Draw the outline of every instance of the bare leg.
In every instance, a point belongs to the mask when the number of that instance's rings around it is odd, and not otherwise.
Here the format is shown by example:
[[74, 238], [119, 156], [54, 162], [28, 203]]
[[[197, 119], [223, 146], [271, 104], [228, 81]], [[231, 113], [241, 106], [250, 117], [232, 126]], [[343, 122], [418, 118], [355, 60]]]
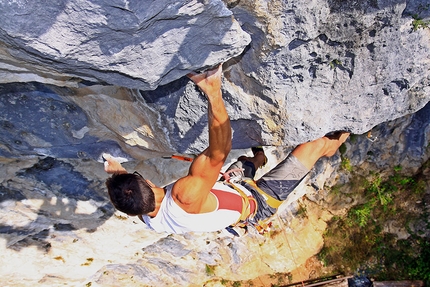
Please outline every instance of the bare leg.
[[306, 168], [311, 169], [314, 165], [321, 157], [326, 156], [333, 156], [342, 144], [345, 142], [349, 135], [349, 133], [345, 132], [340, 135], [339, 139], [331, 139], [324, 137], [317, 139], [313, 141], [302, 144], [295, 148], [292, 153]]

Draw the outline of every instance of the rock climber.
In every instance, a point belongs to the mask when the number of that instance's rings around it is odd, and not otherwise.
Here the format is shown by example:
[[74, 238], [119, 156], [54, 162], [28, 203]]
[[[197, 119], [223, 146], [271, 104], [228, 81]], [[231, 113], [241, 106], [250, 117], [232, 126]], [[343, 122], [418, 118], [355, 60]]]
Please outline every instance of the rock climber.
[[[113, 175], [106, 181], [109, 197], [115, 208], [131, 216], [137, 216], [152, 229], [158, 232], [176, 233], [217, 231], [240, 222], [248, 222], [255, 223], [263, 221], [269, 218], [276, 212], [277, 208], [288, 196], [321, 157], [334, 155], [340, 146], [347, 139], [349, 132], [338, 132], [330, 136], [326, 136], [297, 146], [283, 161], [255, 182], [251, 180], [239, 180], [235, 182], [225, 181], [219, 181], [220, 172], [231, 149], [232, 139], [230, 120], [223, 101], [221, 89], [222, 65], [217, 67], [202, 73], [190, 73], [188, 76], [206, 96], [208, 103], [209, 146], [193, 160], [190, 166], [188, 174], [170, 185], [163, 187], [156, 186], [136, 172], [128, 173], [122, 165], [110, 157], [106, 158], [105, 171]], [[265, 160], [265, 154], [260, 152], [256, 156]]]

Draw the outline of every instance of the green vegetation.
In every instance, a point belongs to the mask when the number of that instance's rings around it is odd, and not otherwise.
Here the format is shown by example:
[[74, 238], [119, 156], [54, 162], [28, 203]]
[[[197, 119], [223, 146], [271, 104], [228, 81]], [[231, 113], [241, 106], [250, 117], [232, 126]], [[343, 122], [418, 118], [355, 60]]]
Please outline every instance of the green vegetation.
[[331, 69], [334, 69], [338, 66], [342, 65], [341, 61], [337, 59], [333, 59], [335, 60], [330, 61], [329, 66], [330, 64]]
[[339, 151], [342, 156], [344, 156], [345, 152], [346, 154], [347, 148], [345, 144], [343, 144], [339, 147]]
[[430, 27], [430, 20], [426, 21], [422, 19], [417, 15], [413, 15], [413, 19], [412, 23], [413, 31], [416, 31], [421, 28], [423, 29], [428, 28]]
[[[359, 275], [365, 275], [378, 281], [389, 280], [424, 280], [426, 286], [430, 286], [430, 224], [430, 211], [425, 207], [429, 200], [426, 188], [430, 171], [430, 160], [425, 163], [415, 175], [405, 175], [401, 166], [396, 166], [390, 171], [373, 172], [369, 171], [366, 177], [357, 175], [359, 168], [354, 169], [347, 158], [345, 149], [341, 154], [344, 170], [350, 173], [350, 182], [347, 187], [337, 186], [333, 187], [331, 194], [334, 202], [339, 202], [346, 196], [355, 203], [344, 215], [333, 216], [324, 235], [324, 247], [318, 255], [319, 259], [326, 265], [332, 274]], [[264, 282], [273, 287], [285, 285], [294, 282], [291, 273], [276, 273], [263, 277], [259, 277], [252, 280], [237, 281], [221, 279], [212, 279], [226, 287], [243, 286], [243, 287], [260, 286], [260, 282]], [[306, 205], [300, 204], [296, 216], [307, 216]], [[210, 275], [214, 270], [215, 266], [206, 266], [206, 272]], [[274, 228], [272, 232], [279, 232], [280, 228]]]
[[[430, 284], [430, 238], [422, 236], [430, 230], [429, 215], [423, 202], [423, 198], [425, 194], [426, 174], [421, 170], [428, 169], [428, 161], [415, 176], [406, 176], [401, 174], [402, 170], [400, 166], [395, 167], [391, 176], [384, 178], [379, 173], [370, 173], [368, 178], [362, 180], [356, 176], [356, 181], [361, 183], [349, 188], [356, 189], [355, 194], [357, 204], [349, 209], [346, 215], [333, 217], [324, 235], [325, 244], [318, 257], [327, 265], [333, 266], [337, 272], [346, 274], [363, 273], [377, 280], [423, 280]], [[399, 237], [389, 231], [394, 229], [403, 236]], [[339, 193], [338, 197], [345, 196]]]
[[211, 276], [213, 276], [215, 273], [215, 267], [217, 266], [211, 265], [206, 264], [205, 271], [206, 271], [206, 275]]
[[[290, 273], [284, 274], [286, 273], [274, 273], [276, 274], [271, 274], [269, 277], [276, 280], [276, 281], [275, 285], [273, 282], [271, 285], [272, 287], [276, 287], [284, 285], [285, 281], [285, 277], [291, 278], [291, 274]], [[289, 282], [291, 283], [290, 279]]]
[[352, 172], [352, 166], [349, 159], [347, 157], [343, 156], [342, 155], [341, 168], [344, 170], [348, 172]]
[[300, 203], [299, 204], [299, 205], [296, 216], [302, 218], [306, 218], [307, 216], [307, 210], [305, 205]]
[[357, 142], [358, 136], [356, 134], [352, 134], [352, 132], [349, 137], [349, 140], [351, 144], [353, 144]]
[[352, 172], [352, 166], [350, 162], [349, 158], [347, 158], [345, 154], [346, 154], [347, 148], [345, 144], [342, 144], [339, 148], [339, 153], [340, 151], [342, 161], [341, 162], [341, 169], [342, 169], [348, 172]]
[[417, 7], [418, 13], [417, 13], [413, 15], [412, 16], [413, 19], [412, 24], [413, 31], [416, 31], [421, 28], [423, 29], [428, 28], [430, 28], [430, 20], [424, 21], [419, 15], [420, 13], [424, 11], [428, 11], [430, 8], [430, 4], [423, 5], [421, 4]]

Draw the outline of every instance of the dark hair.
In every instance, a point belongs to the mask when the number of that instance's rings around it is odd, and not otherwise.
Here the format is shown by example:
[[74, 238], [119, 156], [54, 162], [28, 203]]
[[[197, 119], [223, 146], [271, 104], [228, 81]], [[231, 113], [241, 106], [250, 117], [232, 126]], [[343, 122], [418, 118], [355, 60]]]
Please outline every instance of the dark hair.
[[264, 152], [264, 148], [263, 150], [262, 146], [258, 146], [256, 147], [251, 147], [251, 149], [254, 155], [255, 156], [257, 152], [261, 151]]
[[[255, 157], [258, 152], [263, 152], [264, 155], [264, 150], [262, 146], [258, 146], [256, 147], [252, 147], [251, 149]], [[263, 165], [264, 166], [266, 165], [268, 160], [266, 155], [265, 158]]]
[[107, 179], [106, 184], [110, 199], [115, 208], [129, 215], [140, 215], [149, 213], [155, 210], [155, 197], [151, 188], [141, 176], [134, 174], [126, 173], [128, 174], [114, 174], [111, 178]]

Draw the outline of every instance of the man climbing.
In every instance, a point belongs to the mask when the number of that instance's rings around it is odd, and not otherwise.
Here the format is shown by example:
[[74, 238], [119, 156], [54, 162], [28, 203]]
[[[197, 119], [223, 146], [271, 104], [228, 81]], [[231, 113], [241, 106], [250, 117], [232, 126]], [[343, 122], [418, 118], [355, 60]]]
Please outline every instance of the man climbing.
[[188, 174], [175, 182], [163, 188], [156, 186], [136, 172], [130, 174], [117, 162], [110, 158], [106, 158], [105, 167], [106, 172], [113, 174], [106, 182], [110, 199], [117, 209], [131, 216], [138, 216], [151, 228], [159, 232], [177, 233], [196, 232], [209, 232], [223, 229], [240, 221], [258, 222], [267, 219], [275, 213], [280, 203], [285, 199], [307, 174], [320, 157], [334, 155], [338, 148], [347, 138], [349, 134], [340, 132], [330, 137], [325, 137], [300, 145], [294, 149], [291, 154], [273, 169], [264, 175], [255, 183], [251, 181], [239, 181], [235, 183], [218, 181], [219, 174], [231, 149], [231, 129], [229, 117], [226, 111], [222, 97], [221, 86], [222, 66], [199, 74], [191, 72], [188, 76], [200, 89], [206, 96], [208, 100], [209, 147], [195, 158], [190, 167]]

